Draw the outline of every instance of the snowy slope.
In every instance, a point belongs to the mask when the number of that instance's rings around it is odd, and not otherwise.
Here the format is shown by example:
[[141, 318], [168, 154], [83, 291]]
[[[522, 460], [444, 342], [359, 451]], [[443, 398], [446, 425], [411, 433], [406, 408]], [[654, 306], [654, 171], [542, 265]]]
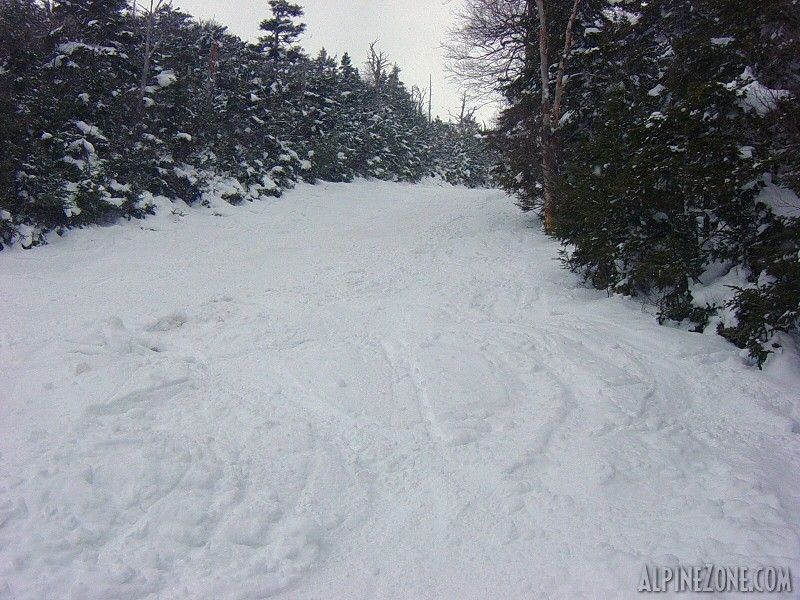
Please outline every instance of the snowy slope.
[[800, 372], [795, 354], [777, 355], [762, 373], [747, 366], [736, 349], [720, 338], [661, 327], [633, 301], [586, 289], [557, 260], [557, 246], [502, 193], [360, 181], [350, 185], [301, 186], [284, 197], [233, 208], [165, 210], [150, 220], [75, 232], [39, 250], [0, 252], [0, 598], [551, 598], [640, 598], [635, 589], [644, 563], [788, 566], [800, 574]]

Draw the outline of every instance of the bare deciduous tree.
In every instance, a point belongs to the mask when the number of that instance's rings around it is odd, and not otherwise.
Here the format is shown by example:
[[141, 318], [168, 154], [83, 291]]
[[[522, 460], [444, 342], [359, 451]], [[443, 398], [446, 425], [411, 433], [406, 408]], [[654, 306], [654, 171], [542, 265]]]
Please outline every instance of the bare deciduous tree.
[[450, 41], [445, 46], [449, 60], [449, 70], [452, 76], [464, 82], [480, 97], [505, 91], [509, 84], [521, 78], [534, 78], [538, 72], [538, 85], [541, 92], [540, 138], [545, 227], [550, 232], [554, 227], [555, 185], [558, 168], [557, 159], [558, 133], [565, 90], [567, 69], [572, 47], [574, 25], [583, 0], [572, 0], [572, 8], [563, 33], [564, 46], [559, 55], [555, 75], [551, 76], [552, 68], [550, 46], [555, 37], [548, 17], [555, 0], [468, 0], [464, 9], [457, 15], [458, 24], [450, 33]]
[[459, 110], [458, 114], [454, 114], [448, 110], [448, 113], [452, 119], [455, 119], [458, 129], [463, 132], [468, 124], [475, 121], [475, 115], [478, 109], [469, 105], [470, 99], [468, 92], [465, 90], [461, 92]]
[[377, 48], [378, 40], [373, 40], [369, 45], [366, 62], [364, 64], [364, 78], [367, 83], [374, 85], [378, 84], [386, 75], [389, 67], [391, 63], [386, 54]]
[[378, 108], [380, 108], [382, 101], [383, 86], [388, 76], [388, 70], [391, 64], [387, 55], [381, 50], [377, 48], [378, 39], [370, 42], [363, 73], [365, 81], [376, 89], [376, 95]]
[[456, 13], [457, 25], [449, 31], [448, 40], [444, 45], [448, 61], [447, 68], [452, 78], [469, 87], [471, 93], [476, 97], [500, 94], [505, 86], [525, 69], [528, 28], [526, 24], [526, 0], [468, 0], [460, 12]]
[[410, 92], [412, 102], [414, 103], [417, 112], [421, 115], [425, 114], [426, 106], [426, 102], [429, 91], [416, 85], [412, 85]]

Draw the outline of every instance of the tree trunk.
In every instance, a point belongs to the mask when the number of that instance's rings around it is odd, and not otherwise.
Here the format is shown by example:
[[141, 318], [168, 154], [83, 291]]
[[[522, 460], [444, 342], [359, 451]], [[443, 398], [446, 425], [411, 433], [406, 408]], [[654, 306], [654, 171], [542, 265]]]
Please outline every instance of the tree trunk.
[[137, 111], [140, 121], [143, 115], [145, 106], [145, 95], [152, 57], [163, 41], [163, 35], [160, 39], [154, 40], [154, 30], [156, 22], [156, 13], [164, 6], [169, 6], [168, 0], [149, 0], [149, 8], [146, 13], [145, 26], [145, 43], [142, 69], [138, 93], [138, 100]]
[[574, 0], [572, 11], [566, 28], [564, 46], [560, 60], [556, 79], [555, 90], [555, 97], [553, 109], [553, 122], [555, 127], [558, 127], [561, 115], [561, 102], [563, 97], [565, 82], [564, 80], [568, 61], [572, 45], [574, 24], [576, 19], [581, 0]]
[[146, 15], [145, 26], [145, 41], [142, 70], [141, 75], [138, 93], [137, 113], [140, 120], [144, 112], [145, 95], [150, 67], [151, 58], [153, 51], [153, 45], [152, 38], [154, 22], [154, 0], [150, 0], [150, 5], [149, 10]]
[[554, 233], [555, 225], [555, 188], [557, 163], [556, 165], [557, 141], [555, 133], [550, 127], [548, 123], [543, 124], [541, 139], [543, 176], [544, 216], [545, 231], [550, 234]]
[[[558, 170], [558, 154], [561, 107], [564, 91], [566, 69], [572, 44], [574, 26], [581, 0], [573, 0], [572, 10], [565, 30], [564, 47], [559, 62], [555, 85], [555, 98], [551, 101], [551, 85], [549, 77], [549, 33], [544, 0], [536, 0], [539, 25], [540, 74], [542, 91], [541, 127], [541, 140], [543, 182], [543, 208], [546, 233], [553, 233], [555, 228], [556, 181]], [[529, 17], [532, 17], [531, 4], [528, 0]]]
[[[536, 6], [539, 24], [539, 53], [541, 88], [541, 131], [540, 138], [542, 155], [543, 183], [543, 208], [546, 232], [552, 233], [554, 228], [555, 180], [555, 158], [554, 133], [551, 110], [551, 99], [549, 75], [549, 35], [544, 0], [536, 0]], [[531, 16], [532, 6], [529, 1], [529, 16]]]

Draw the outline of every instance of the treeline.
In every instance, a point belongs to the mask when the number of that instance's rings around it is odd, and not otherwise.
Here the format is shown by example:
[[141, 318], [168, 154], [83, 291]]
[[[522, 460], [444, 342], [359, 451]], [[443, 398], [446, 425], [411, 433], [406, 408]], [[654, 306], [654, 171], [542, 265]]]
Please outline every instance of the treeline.
[[[684, 322], [699, 332], [710, 326], [743, 348], [761, 365], [773, 348], [775, 333], [797, 331], [800, 313], [800, 129], [800, 5], [794, 0], [735, 2], [728, 0], [512, 0], [504, 4], [486, 0], [469, 0], [450, 47], [456, 70], [484, 86], [492, 85], [507, 99], [494, 140], [506, 159], [501, 184], [517, 196], [524, 210], [541, 210], [547, 231], [564, 242], [564, 262], [598, 288], [635, 296], [658, 306], [660, 319]], [[713, 298], [697, 294], [698, 286], [726, 273], [733, 288]], [[734, 269], [746, 275], [738, 284], [730, 273]]]
[[362, 73], [346, 53], [338, 60], [323, 51], [311, 59], [297, 44], [304, 27], [301, 8], [284, 0], [270, 0], [271, 15], [261, 23], [262, 36], [256, 44], [246, 43], [216, 23], [201, 23], [158, 0], [139, 0], [136, 14], [126, 0], [0, 0], [0, 246], [18, 244], [27, 247], [44, 242], [48, 232], [62, 232], [67, 228], [143, 216], [152, 211], [151, 197], [159, 195], [193, 204], [216, 192], [233, 204], [268, 195], [278, 195], [299, 180], [349, 181], [358, 176], [410, 182], [434, 175], [454, 184], [487, 185], [492, 163], [483, 132], [469, 112], [457, 124], [429, 121], [424, 90], [406, 88], [400, 79], [400, 69], [372, 44]]

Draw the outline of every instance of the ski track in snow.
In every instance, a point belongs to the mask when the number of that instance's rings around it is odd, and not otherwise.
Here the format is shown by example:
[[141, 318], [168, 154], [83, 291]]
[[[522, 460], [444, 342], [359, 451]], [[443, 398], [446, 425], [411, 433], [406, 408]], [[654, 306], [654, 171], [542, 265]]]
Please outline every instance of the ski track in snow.
[[776, 565], [800, 571], [800, 433], [798, 360], [791, 352], [776, 356], [762, 373], [746, 365], [738, 350], [721, 339], [658, 326], [635, 302], [587, 289], [557, 262], [557, 247], [500, 192], [363, 182], [299, 187], [284, 197], [236, 208], [190, 209], [113, 227], [77, 231], [35, 251], [10, 250], [0, 257], [0, 598], [564, 598], [634, 598], [642, 565]]

